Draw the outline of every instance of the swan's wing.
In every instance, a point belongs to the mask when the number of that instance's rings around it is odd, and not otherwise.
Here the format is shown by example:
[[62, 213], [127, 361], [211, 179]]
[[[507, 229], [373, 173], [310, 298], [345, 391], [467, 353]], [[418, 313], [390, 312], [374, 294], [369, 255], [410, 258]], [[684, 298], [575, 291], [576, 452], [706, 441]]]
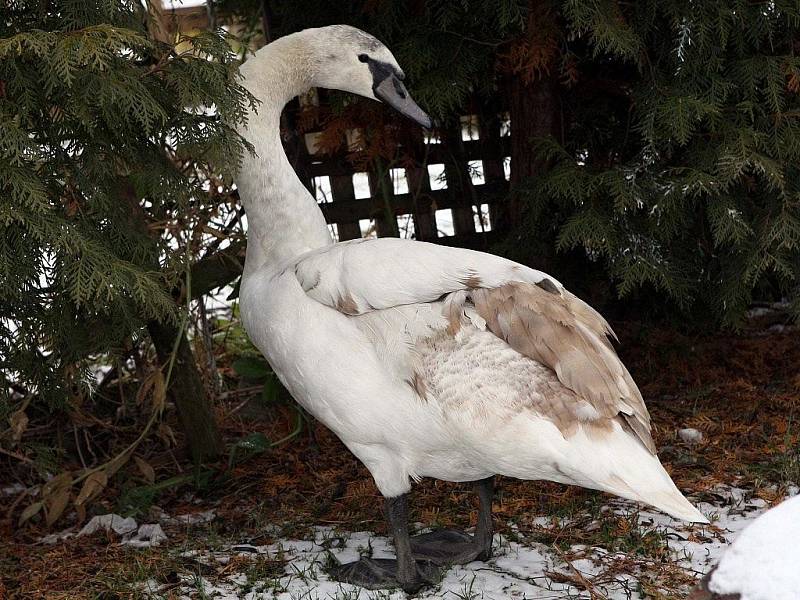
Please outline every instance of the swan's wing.
[[440, 303], [449, 335], [456, 336], [464, 323], [475, 323], [475, 313], [489, 330], [518, 352], [552, 369], [562, 384], [584, 400], [579, 407], [568, 407], [569, 415], [562, 414], [565, 407], [553, 405], [553, 420], [605, 421], [620, 417], [650, 451], [656, 453], [650, 432], [650, 418], [639, 390], [607, 338], [615, 336], [608, 323], [593, 309], [568, 291], [557, 281], [546, 274], [502, 258], [484, 253], [392, 238], [340, 243], [305, 255], [294, 264], [296, 276], [308, 296], [347, 315], [358, 316], [394, 308], [408, 314], [410, 305]]

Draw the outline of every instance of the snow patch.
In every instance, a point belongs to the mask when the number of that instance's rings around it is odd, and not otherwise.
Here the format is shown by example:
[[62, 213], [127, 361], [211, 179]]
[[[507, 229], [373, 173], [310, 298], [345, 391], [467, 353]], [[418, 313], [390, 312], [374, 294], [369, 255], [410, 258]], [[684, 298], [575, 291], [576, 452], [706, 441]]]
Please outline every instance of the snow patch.
[[[134, 518], [125, 518], [113, 513], [93, 517], [80, 531], [77, 535], [82, 536], [92, 535], [100, 531], [113, 532], [122, 537], [120, 544], [140, 548], [156, 546], [167, 540], [167, 536], [159, 524], [143, 524], [139, 526]], [[41, 541], [45, 543], [55, 543], [59, 538], [47, 539], [51, 536], [45, 536]], [[60, 539], [64, 539], [68, 536], [64, 536]]]
[[1, 487], [0, 490], [0, 496], [4, 496], [17, 495], [25, 491], [29, 488], [19, 483], [15, 483], [10, 485]]
[[213, 508], [209, 510], [195, 513], [180, 515], [174, 517], [164, 514], [160, 517], [160, 521], [166, 524], [173, 525], [194, 525], [206, 523], [212, 521], [217, 517], [216, 512]]
[[98, 515], [92, 518], [81, 530], [77, 536], [92, 535], [99, 531], [112, 531], [119, 535], [124, 535], [136, 531], [138, 526], [136, 520], [130, 517], [124, 518], [119, 515], [113, 514]]
[[141, 548], [157, 546], [168, 539], [167, 536], [159, 524], [142, 524], [134, 534], [125, 537], [121, 543], [123, 545], [128, 545], [137, 548]]
[[70, 538], [75, 536], [74, 528], [71, 527], [66, 529], [59, 532], [48, 534], [40, 538], [39, 538], [38, 542], [47, 545], [52, 545]]
[[[440, 583], [415, 596], [422, 599], [519, 600], [591, 599], [592, 594], [612, 600], [641, 599], [641, 580], [654, 584], [652, 558], [587, 544], [576, 544], [561, 552], [551, 545], [539, 542], [541, 533], [557, 534], [561, 528], [583, 523], [586, 533], [598, 529], [604, 520], [617, 515], [631, 522], [636, 515], [640, 532], [661, 535], [670, 556], [659, 563], [697, 579], [712, 569], [741, 531], [767, 510], [767, 503], [747, 490], [734, 487], [721, 486], [705, 492], [708, 502], [696, 502], [698, 508], [712, 519], [712, 525], [693, 526], [624, 500], [611, 500], [601, 510], [603, 517], [593, 520], [587, 515], [574, 514], [568, 519], [544, 515], [533, 519], [525, 529], [510, 523], [510, 538], [497, 534], [494, 538], [494, 557], [488, 561], [456, 566], [444, 572]], [[350, 562], [365, 556], [376, 558], [394, 558], [391, 540], [367, 531], [341, 532], [330, 527], [317, 527], [306, 540], [280, 538], [268, 545], [234, 544], [220, 550], [210, 550], [201, 546], [186, 550], [180, 555], [227, 573], [222, 577], [207, 578], [188, 573], [180, 575], [184, 583], [177, 589], [168, 588], [180, 598], [189, 598], [200, 591], [216, 600], [346, 600], [404, 600], [408, 596], [397, 590], [372, 591], [330, 580], [326, 567], [335, 562]], [[247, 574], [247, 561], [275, 561], [276, 572], [255, 580]], [[674, 597], [676, 590], [672, 586], [661, 589], [663, 597]], [[158, 587], [153, 581], [148, 593], [158, 594]], [[235, 571], [218, 566], [238, 564]], [[790, 487], [789, 496], [797, 494], [797, 487]], [[688, 593], [690, 584], [680, 588]], [[795, 518], [800, 528], [800, 519], [795, 511]], [[743, 600], [762, 600], [761, 596]], [[800, 533], [790, 533], [797, 540]]]

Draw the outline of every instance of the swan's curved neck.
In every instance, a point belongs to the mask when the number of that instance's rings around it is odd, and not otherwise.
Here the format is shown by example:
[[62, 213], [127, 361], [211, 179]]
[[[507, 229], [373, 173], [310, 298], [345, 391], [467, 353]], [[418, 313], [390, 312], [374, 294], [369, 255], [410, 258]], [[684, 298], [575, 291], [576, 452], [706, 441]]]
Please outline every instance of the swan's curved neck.
[[280, 115], [287, 102], [312, 87], [314, 56], [296, 35], [278, 40], [262, 48], [242, 66], [243, 84], [261, 103], [257, 110], [249, 114], [247, 127], [240, 132], [254, 146], [256, 156], [246, 155], [236, 183], [248, 218], [248, 244], [243, 278], [247, 279], [254, 271], [267, 264], [277, 264], [307, 251], [333, 243], [323, 216], [315, 200], [296, 175], [283, 149], [280, 136]]

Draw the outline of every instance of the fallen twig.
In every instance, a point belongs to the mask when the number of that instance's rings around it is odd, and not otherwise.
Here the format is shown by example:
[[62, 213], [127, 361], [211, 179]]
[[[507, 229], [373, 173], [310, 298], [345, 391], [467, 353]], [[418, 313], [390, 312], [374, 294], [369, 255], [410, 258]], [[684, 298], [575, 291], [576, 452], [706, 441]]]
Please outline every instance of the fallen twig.
[[574, 573], [578, 581], [590, 594], [593, 600], [598, 597], [601, 600], [608, 600], [608, 597], [597, 590], [593, 583], [588, 580], [584, 576], [572, 563], [557, 546], [553, 545], [553, 547], [560, 557], [570, 568]]

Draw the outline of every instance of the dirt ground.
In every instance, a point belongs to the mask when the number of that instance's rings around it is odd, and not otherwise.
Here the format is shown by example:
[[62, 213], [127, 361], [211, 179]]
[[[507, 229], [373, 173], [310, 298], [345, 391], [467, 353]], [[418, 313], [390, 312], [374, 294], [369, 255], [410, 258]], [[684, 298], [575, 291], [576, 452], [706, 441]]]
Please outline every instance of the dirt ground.
[[[624, 342], [619, 351], [640, 386], [652, 415], [658, 454], [680, 489], [717, 520], [707, 528], [683, 528], [663, 517], [596, 492], [544, 482], [528, 482], [500, 478], [494, 505], [497, 560], [445, 575], [440, 586], [425, 593], [425, 597], [472, 598], [618, 597], [683, 598], [718, 554], [709, 553], [705, 564], [686, 554], [690, 545], [696, 555], [705, 544], [722, 550], [749, 514], [756, 515], [795, 490], [800, 478], [800, 429], [795, 422], [800, 394], [800, 342], [795, 328], [756, 324], [738, 335], [690, 336], [629, 324], [616, 327]], [[368, 593], [345, 586], [331, 587], [324, 573], [325, 561], [367, 551], [380, 553], [386, 544], [381, 499], [365, 468], [322, 426], [315, 423], [284, 444], [215, 473], [204, 481], [199, 475], [190, 484], [168, 488], [151, 498], [148, 509], [135, 517], [141, 523], [161, 522], [168, 539], [156, 547], [133, 548], [111, 533], [62, 539], [48, 545], [41, 539], [52, 532], [40, 524], [18, 529], [10, 518], [12, 509], [1, 509], [3, 542], [0, 551], [0, 598], [344, 598], [403, 598], [402, 593]], [[477, 501], [468, 486], [427, 480], [414, 488], [411, 520], [424, 526], [468, 528], [477, 518]], [[217, 406], [229, 440], [260, 430], [275, 441], [292, 432], [296, 413], [288, 404], [263, 408], [237, 400]], [[689, 427], [702, 433], [701, 441], [685, 442], [677, 433]], [[94, 513], [114, 512], [117, 499], [111, 495], [94, 509]], [[80, 528], [67, 520], [54, 532], [74, 533]], [[485, 578], [486, 570], [500, 573], [502, 582]], [[177, 519], [173, 517], [205, 512], [206, 517]], [[0, 496], [0, 504], [11, 505], [14, 495]], [[535, 562], [537, 573], [524, 571]]]

